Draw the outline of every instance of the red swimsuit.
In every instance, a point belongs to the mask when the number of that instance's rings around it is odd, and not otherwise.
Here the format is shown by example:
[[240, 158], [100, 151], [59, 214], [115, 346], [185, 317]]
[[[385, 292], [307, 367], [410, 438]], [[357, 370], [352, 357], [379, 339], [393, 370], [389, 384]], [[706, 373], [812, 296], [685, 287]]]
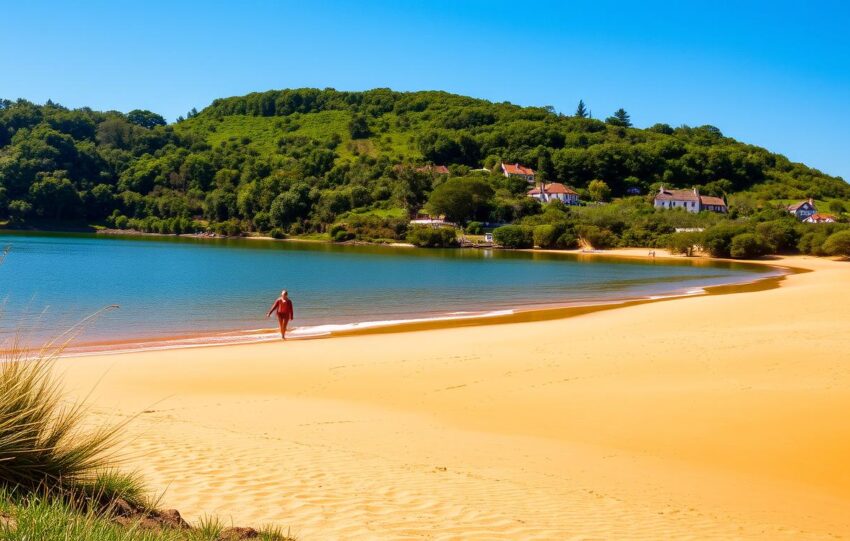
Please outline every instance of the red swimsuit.
[[289, 320], [294, 318], [294, 314], [293, 305], [290, 299], [285, 300], [278, 298], [275, 302], [272, 308], [272, 311], [276, 311], [278, 318], [281, 319]]

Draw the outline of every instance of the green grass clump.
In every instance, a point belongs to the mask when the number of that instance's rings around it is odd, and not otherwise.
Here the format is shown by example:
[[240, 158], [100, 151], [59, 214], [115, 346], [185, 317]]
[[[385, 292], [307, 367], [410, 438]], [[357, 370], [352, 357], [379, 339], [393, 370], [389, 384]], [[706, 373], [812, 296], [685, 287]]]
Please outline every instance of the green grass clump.
[[[122, 525], [110, 520], [108, 514], [91, 507], [81, 508], [62, 498], [33, 494], [24, 498], [0, 488], [0, 539], [7, 541], [216, 541], [227, 538], [222, 536], [226, 527], [220, 520], [213, 518], [202, 519], [192, 530], [145, 529], [138, 522]], [[292, 537], [277, 528], [258, 530], [260, 541], [292, 541]]]
[[0, 484], [14, 491], [32, 492], [45, 486], [68, 490], [96, 483], [100, 471], [107, 468], [118, 427], [103, 427], [87, 430], [83, 423], [84, 410], [81, 404], [70, 404], [64, 401], [60, 388], [52, 373], [53, 352], [42, 352], [34, 358], [27, 358], [25, 353], [14, 350], [0, 366]]

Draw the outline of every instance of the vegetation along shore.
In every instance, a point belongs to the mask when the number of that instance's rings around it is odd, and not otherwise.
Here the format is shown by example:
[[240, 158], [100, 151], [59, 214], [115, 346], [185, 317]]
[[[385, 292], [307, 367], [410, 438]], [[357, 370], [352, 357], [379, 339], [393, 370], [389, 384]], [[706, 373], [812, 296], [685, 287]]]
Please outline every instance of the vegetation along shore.
[[[847, 224], [850, 186], [842, 180], [758, 147], [735, 141], [713, 126], [632, 128], [628, 113], [622, 110], [603, 120], [590, 118], [582, 103], [573, 114], [561, 114], [548, 107], [522, 107], [439, 92], [396, 92], [386, 89], [355, 92], [295, 88], [222, 99], [169, 125], [156, 113], [139, 109], [126, 113], [65, 108], [53, 102], [0, 101], [0, 220], [15, 228], [136, 230], [155, 233], [290, 236], [338, 241], [410, 242], [422, 247], [490, 243], [508, 247], [667, 247], [687, 255], [700, 248], [716, 256], [746, 258], [771, 253], [850, 254], [850, 233]], [[699, 205], [675, 197], [692, 190]], [[812, 212], [798, 206], [809, 201]]]

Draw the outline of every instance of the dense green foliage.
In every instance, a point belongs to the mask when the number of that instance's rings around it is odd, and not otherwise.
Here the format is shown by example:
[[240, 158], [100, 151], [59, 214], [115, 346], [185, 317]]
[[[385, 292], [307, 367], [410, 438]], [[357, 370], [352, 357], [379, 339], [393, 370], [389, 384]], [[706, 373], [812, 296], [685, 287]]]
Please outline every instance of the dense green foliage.
[[452, 228], [443, 227], [437, 228], [419, 226], [411, 228], [407, 235], [407, 241], [412, 244], [418, 247], [430, 248], [453, 247], [458, 245], [457, 235], [456, 231]]
[[[605, 201], [632, 193], [651, 194], [657, 185], [699, 187], [704, 194], [730, 196], [733, 220], [751, 221], [751, 217], [783, 201], [812, 197], [829, 202], [829, 208], [840, 213], [850, 198], [850, 184], [776, 154], [729, 138], [712, 126], [674, 128], [660, 123], [646, 129], [632, 128], [627, 111], [619, 110], [604, 122], [588, 117], [583, 102], [573, 116], [564, 116], [547, 107], [521, 107], [438, 92], [401, 93], [382, 88], [364, 92], [299, 89], [266, 92], [217, 100], [208, 107], [168, 126], [158, 114], [137, 109], [126, 114], [10, 101], [0, 101], [0, 221], [98, 224], [160, 233], [210, 231], [221, 233], [328, 234], [334, 224], [344, 224], [345, 234], [336, 229], [332, 238], [403, 239], [408, 232], [385, 219], [403, 220], [424, 209], [454, 221], [543, 224], [544, 208], [524, 194], [528, 187], [523, 180], [500, 175], [500, 162], [517, 162], [536, 168], [539, 179], [573, 186], [586, 200]], [[603, 244], [654, 245], [674, 221], [694, 221], [661, 217], [640, 199], [613, 207], [627, 216], [617, 218], [614, 211], [575, 209], [568, 213], [575, 225], [585, 225], [584, 234]], [[420, 166], [430, 163], [449, 166], [448, 178]], [[699, 218], [701, 227], [715, 218]], [[366, 215], [377, 219], [356, 221]], [[573, 227], [570, 236], [581, 237]]]

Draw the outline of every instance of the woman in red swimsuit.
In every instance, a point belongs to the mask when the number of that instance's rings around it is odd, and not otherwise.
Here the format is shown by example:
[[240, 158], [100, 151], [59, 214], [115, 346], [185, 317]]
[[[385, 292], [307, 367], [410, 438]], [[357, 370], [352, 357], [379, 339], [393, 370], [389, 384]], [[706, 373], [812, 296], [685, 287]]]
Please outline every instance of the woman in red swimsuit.
[[272, 313], [276, 312], [280, 328], [281, 336], [285, 341], [285, 335], [289, 321], [294, 319], [294, 311], [292, 301], [289, 299], [287, 290], [283, 290], [279, 298], [274, 303], [268, 313], [267, 318], [271, 316]]

